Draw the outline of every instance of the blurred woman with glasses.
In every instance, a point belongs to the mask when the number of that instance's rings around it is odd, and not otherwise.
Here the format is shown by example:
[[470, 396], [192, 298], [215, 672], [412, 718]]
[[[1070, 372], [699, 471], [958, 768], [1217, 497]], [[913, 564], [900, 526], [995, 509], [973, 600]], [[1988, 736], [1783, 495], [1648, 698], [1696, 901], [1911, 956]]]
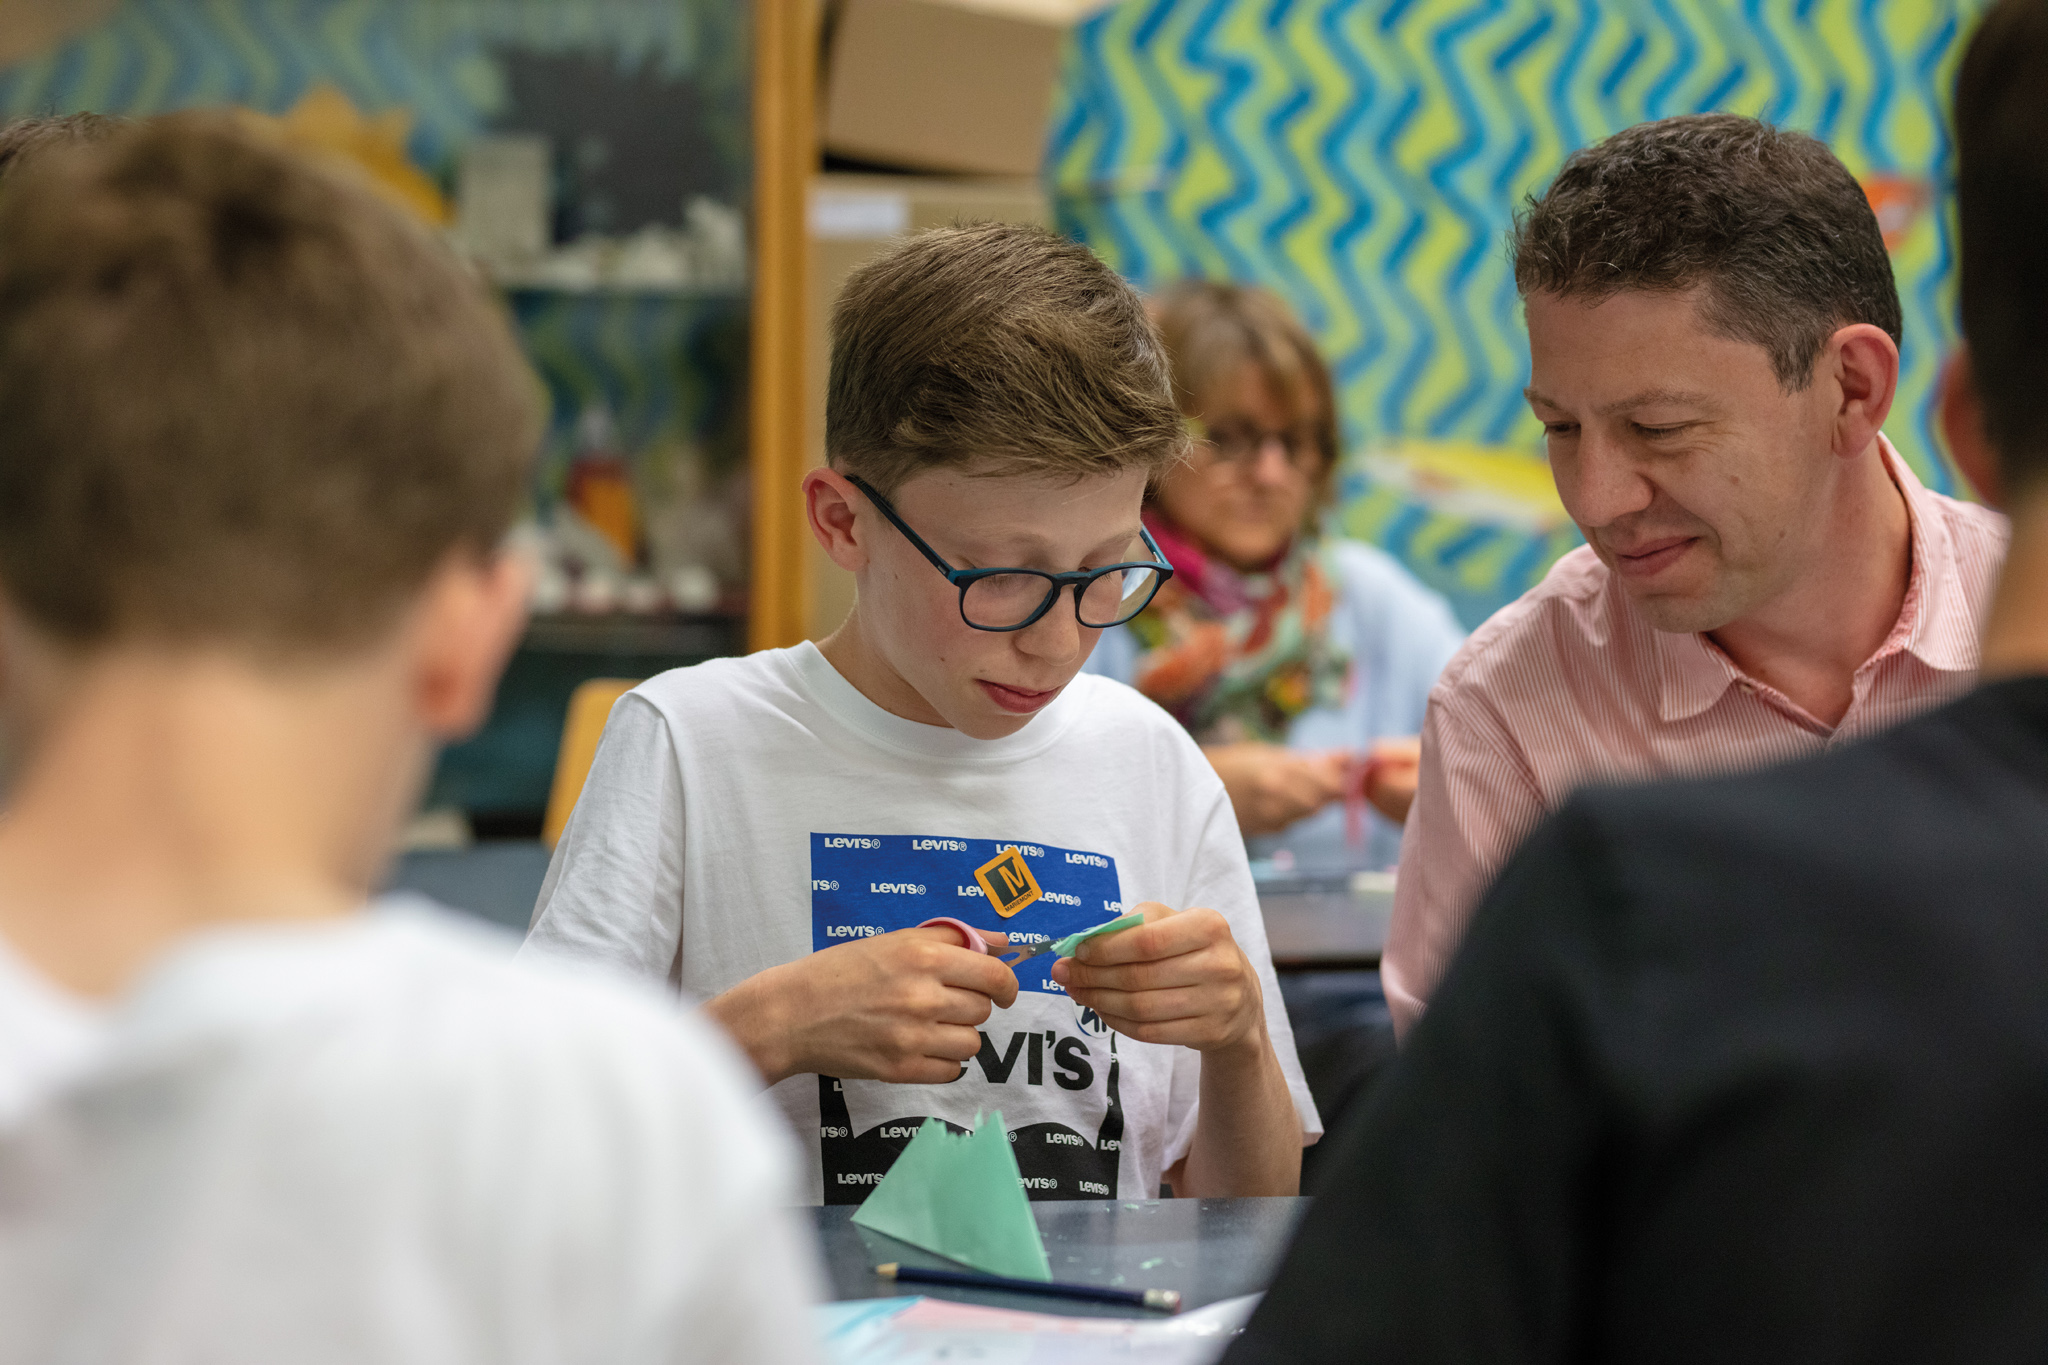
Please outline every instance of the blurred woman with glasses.
[[[1464, 636], [1446, 604], [1378, 548], [1324, 534], [1318, 525], [1334, 480], [1338, 437], [1331, 379], [1309, 335], [1278, 297], [1258, 288], [1188, 281], [1159, 297], [1154, 312], [1173, 362], [1177, 396], [1196, 439], [1190, 460], [1170, 472], [1147, 505], [1146, 525], [1175, 572], [1140, 615], [1103, 635], [1088, 667], [1133, 684], [1176, 716], [1199, 741], [1227, 787], [1255, 857], [1273, 856], [1303, 872], [1391, 866], [1398, 858], [1399, 826], [1414, 792], [1418, 735], [1429, 689]], [[1348, 821], [1340, 806], [1348, 784], [1369, 799], [1376, 815]]]

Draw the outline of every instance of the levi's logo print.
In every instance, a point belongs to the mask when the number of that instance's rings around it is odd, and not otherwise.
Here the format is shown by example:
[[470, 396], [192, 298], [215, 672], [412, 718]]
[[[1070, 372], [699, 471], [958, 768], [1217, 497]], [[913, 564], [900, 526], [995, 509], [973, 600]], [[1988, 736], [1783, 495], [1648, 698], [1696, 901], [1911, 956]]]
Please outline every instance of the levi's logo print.
[[[1097, 925], [1123, 912], [1116, 862], [1105, 854], [1026, 843], [957, 837], [812, 833], [811, 840], [813, 951], [910, 927], [943, 915], [1010, 936], [1013, 944], [1029, 947]], [[1092, 1013], [1077, 1006], [1049, 976], [1053, 955], [1043, 954], [1019, 964], [1017, 1005], [993, 1013], [982, 1028], [980, 1053], [965, 1065], [940, 1120], [959, 1132], [977, 1111], [1002, 1110], [1027, 1194], [1034, 1199], [1114, 1198], [1124, 1129], [1115, 1034]], [[820, 1149], [825, 1203], [859, 1203], [881, 1178], [928, 1115], [902, 1113], [905, 1096], [932, 1094], [882, 1082], [820, 1077]]]

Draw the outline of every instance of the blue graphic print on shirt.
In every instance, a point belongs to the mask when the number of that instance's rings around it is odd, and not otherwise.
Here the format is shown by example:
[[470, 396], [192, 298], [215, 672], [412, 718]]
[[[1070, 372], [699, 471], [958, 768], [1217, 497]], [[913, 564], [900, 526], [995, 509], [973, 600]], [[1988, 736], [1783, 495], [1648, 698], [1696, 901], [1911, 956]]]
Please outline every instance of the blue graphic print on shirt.
[[[1013, 944], [1029, 946], [1092, 927], [1123, 913], [1116, 863], [1108, 855], [1017, 841], [924, 836], [812, 833], [811, 864], [814, 951], [905, 928], [942, 915], [1010, 936]], [[1057, 1121], [1021, 1122], [1009, 1132], [1025, 1188], [1033, 1199], [1114, 1198], [1123, 1132], [1116, 1038], [1090, 1011], [1068, 1004], [1066, 1009], [1025, 1011], [1031, 1018], [1065, 1025], [993, 1036], [984, 1029], [980, 1054], [961, 1070], [989, 1087], [1024, 1087], [1015, 1100], [992, 1097], [986, 1107], [1003, 1109], [1010, 1118], [1028, 1118], [1035, 1110], [1089, 1103], [1088, 1134]], [[924, 1115], [893, 1117], [857, 1133], [850, 1116], [845, 1087], [885, 1084], [820, 1076], [820, 1144], [825, 1203], [858, 1203], [888, 1168], [923, 1121]], [[1017, 965], [1021, 1005], [1027, 993], [1064, 998], [1065, 991], [1050, 979], [1051, 953]]]

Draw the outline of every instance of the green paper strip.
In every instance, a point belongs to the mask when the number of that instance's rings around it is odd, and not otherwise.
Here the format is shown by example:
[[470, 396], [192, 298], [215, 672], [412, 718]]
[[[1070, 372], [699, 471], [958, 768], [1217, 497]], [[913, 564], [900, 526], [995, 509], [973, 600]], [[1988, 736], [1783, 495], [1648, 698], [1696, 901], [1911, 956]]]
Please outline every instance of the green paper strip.
[[1055, 944], [1053, 951], [1057, 957], [1071, 957], [1081, 944], [1091, 938], [1112, 933], [1139, 925], [1144, 921], [1144, 913], [1135, 911], [1108, 922], [1063, 938]]
[[978, 1121], [972, 1134], [954, 1134], [935, 1118], [928, 1119], [853, 1216], [852, 1222], [989, 1274], [1049, 1282], [1050, 1267], [1000, 1111]]

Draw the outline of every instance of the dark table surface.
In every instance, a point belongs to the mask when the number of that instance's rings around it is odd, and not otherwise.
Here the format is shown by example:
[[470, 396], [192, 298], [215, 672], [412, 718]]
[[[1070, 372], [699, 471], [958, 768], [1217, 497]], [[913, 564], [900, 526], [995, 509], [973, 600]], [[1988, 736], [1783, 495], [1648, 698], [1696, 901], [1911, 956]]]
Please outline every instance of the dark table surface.
[[[1055, 1280], [1133, 1288], [1169, 1288], [1181, 1291], [1184, 1311], [1265, 1289], [1307, 1200], [1298, 1197], [1129, 1201], [1047, 1201], [1032, 1204]], [[1004, 1308], [1087, 1316], [1152, 1316], [1139, 1309], [1027, 1295], [883, 1281], [873, 1274], [874, 1266], [886, 1262], [959, 1269], [953, 1262], [851, 1223], [855, 1205], [813, 1209], [833, 1300], [925, 1295]]]
[[1380, 873], [1323, 877], [1295, 877], [1260, 881], [1257, 888], [1272, 958], [1279, 970], [1365, 969], [1378, 967], [1391, 918], [1393, 894], [1391, 878]]

